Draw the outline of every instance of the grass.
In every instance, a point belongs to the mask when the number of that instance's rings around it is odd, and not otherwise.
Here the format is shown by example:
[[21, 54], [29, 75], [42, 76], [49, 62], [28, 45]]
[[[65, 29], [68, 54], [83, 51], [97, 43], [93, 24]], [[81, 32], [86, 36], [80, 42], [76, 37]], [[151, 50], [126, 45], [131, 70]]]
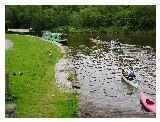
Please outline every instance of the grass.
[[6, 39], [13, 42], [13, 47], [6, 50], [6, 69], [9, 74], [9, 90], [14, 99], [6, 100], [6, 103], [15, 102], [17, 107], [16, 116], [19, 117], [75, 117], [74, 113], [76, 112], [77, 106], [78, 97], [70, 92], [65, 92], [57, 88], [54, 75], [54, 71], [55, 65], [61, 57], [62, 55], [59, 48], [56, 45], [43, 41], [39, 38], [30, 36], [22, 35], [6, 34]]

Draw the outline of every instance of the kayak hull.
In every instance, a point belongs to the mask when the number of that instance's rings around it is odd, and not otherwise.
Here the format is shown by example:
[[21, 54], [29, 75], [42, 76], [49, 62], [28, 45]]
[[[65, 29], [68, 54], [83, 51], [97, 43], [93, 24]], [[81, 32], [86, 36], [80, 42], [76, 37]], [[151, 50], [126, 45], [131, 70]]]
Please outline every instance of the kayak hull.
[[132, 80], [128, 80], [125, 76], [122, 75], [122, 79], [127, 83], [132, 86], [136, 88], [139, 88], [139, 84], [138, 81], [134, 80], [136, 79]]
[[150, 105], [146, 103], [146, 100], [149, 99], [150, 101], [154, 101], [148, 97], [142, 92], [140, 92], [140, 101], [147, 110], [151, 112], [156, 112], [156, 106], [155, 102], [153, 102], [155, 103]]

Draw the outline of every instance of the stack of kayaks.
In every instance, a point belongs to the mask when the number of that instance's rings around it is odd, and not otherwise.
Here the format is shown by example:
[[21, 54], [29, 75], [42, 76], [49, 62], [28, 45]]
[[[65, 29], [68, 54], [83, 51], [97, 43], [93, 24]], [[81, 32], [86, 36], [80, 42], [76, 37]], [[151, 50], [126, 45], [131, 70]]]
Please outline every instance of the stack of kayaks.
[[145, 108], [150, 112], [156, 112], [156, 104], [152, 99], [148, 97], [141, 91], [140, 94], [140, 101]]

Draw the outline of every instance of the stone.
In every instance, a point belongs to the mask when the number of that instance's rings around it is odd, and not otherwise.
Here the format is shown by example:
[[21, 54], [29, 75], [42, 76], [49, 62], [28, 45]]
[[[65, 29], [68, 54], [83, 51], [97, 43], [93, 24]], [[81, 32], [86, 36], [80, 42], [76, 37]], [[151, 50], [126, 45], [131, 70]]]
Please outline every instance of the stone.
[[74, 81], [72, 84], [72, 88], [80, 89], [80, 83], [78, 81]]
[[7, 104], [5, 110], [5, 117], [10, 118], [15, 118], [16, 116], [16, 104], [12, 103], [13, 104]]

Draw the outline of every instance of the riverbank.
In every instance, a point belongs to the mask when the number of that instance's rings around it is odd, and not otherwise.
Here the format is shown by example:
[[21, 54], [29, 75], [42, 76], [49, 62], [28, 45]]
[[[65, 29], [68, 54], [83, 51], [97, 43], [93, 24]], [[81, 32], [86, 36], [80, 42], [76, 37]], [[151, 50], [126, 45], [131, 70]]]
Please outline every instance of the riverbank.
[[16, 117], [74, 117], [77, 107], [77, 98], [74, 94], [69, 92], [65, 92], [58, 88], [56, 82], [54, 69], [56, 64], [62, 56], [60, 48], [59, 48], [54, 44], [46, 42], [39, 38], [30, 36], [20, 35], [7, 34], [5, 38], [13, 43], [13, 47], [9, 50], [6, 50], [6, 69], [9, 74], [9, 88], [11, 93], [14, 98], [12, 99], [6, 99], [6, 103], [16, 103], [17, 108], [16, 113]]
[[[61, 53], [63, 54], [62, 58], [56, 63], [55, 70], [55, 77], [58, 87], [64, 89], [62, 90], [68, 91], [68, 90], [75, 93], [79, 93], [80, 86], [80, 82], [78, 81], [76, 77], [77, 75], [73, 66], [71, 59], [68, 58], [67, 53], [67, 52], [69, 49], [68, 47], [60, 43], [56, 42], [51, 42], [53, 43], [58, 47], [61, 49]], [[46, 39], [45, 41], [47, 41]]]

